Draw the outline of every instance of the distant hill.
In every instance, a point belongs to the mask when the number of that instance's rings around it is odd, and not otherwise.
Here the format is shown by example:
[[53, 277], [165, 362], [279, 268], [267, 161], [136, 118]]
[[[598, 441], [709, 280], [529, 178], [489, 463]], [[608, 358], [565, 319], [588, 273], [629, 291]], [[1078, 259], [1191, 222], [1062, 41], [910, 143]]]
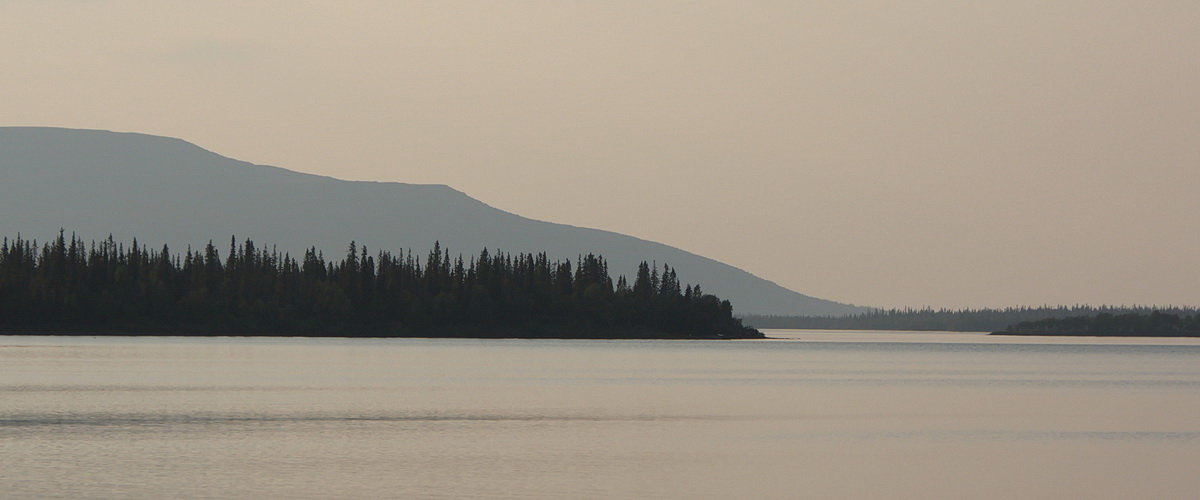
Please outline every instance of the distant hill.
[[277, 244], [281, 250], [296, 254], [313, 245], [332, 257], [341, 256], [352, 239], [374, 251], [411, 249], [422, 254], [437, 241], [454, 253], [473, 253], [484, 247], [507, 252], [547, 252], [551, 258], [571, 258], [590, 251], [606, 256], [613, 274], [631, 276], [642, 259], [671, 264], [684, 283], [699, 283], [707, 291], [732, 301], [738, 314], [846, 315], [866, 309], [803, 295], [729, 265], [673, 247], [612, 232], [537, 221], [499, 210], [446, 186], [346, 181], [229, 159], [179, 139], [140, 134], [38, 127], [0, 127], [0, 235], [45, 239], [56, 236], [60, 227], [87, 239], [140, 237], [149, 242], [168, 242], [174, 249], [197, 248], [212, 240], [224, 251], [232, 235]]

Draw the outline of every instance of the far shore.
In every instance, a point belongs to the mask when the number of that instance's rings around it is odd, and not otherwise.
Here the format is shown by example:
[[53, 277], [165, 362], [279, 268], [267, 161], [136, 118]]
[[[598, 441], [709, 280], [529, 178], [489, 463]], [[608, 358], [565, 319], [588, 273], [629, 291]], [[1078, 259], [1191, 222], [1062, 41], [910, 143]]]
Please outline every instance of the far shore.
[[1200, 338], [1200, 334], [1126, 334], [1108, 334], [1086, 333], [1046, 332], [1015, 332], [999, 331], [989, 333], [990, 336], [1026, 336], [1049, 337], [1083, 337], [1106, 338]]

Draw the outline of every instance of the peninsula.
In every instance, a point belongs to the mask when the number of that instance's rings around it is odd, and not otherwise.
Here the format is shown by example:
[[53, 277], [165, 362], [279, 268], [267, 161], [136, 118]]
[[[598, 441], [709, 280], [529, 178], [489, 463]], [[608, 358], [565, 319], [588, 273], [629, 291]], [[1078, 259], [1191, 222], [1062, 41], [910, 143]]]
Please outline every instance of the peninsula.
[[411, 253], [375, 252], [351, 242], [343, 260], [330, 262], [314, 247], [299, 258], [245, 240], [240, 244], [233, 238], [224, 259], [211, 242], [202, 250], [173, 254], [165, 245], [156, 251], [134, 240], [127, 245], [110, 239], [89, 244], [61, 232], [56, 240], [42, 244], [20, 238], [4, 240], [0, 252], [0, 332], [12, 334], [191, 335], [203, 336], [236, 335], [374, 337], [635, 338], [692, 339], [763, 338], [762, 334], [733, 317], [731, 302], [706, 293], [698, 286], [681, 285], [674, 268], [641, 263], [631, 283], [623, 275], [613, 281], [604, 257], [589, 254], [572, 261], [551, 261], [546, 254], [509, 254], [484, 250], [464, 261], [436, 243], [422, 261]]

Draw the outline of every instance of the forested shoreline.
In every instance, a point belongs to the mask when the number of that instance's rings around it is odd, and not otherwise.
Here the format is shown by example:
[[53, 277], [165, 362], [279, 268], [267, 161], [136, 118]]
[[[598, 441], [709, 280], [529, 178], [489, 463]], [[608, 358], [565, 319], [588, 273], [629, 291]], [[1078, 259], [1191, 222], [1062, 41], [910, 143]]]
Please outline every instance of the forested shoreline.
[[952, 331], [981, 332], [996, 332], [1024, 322], [1080, 317], [1093, 317], [1101, 315], [1149, 315], [1156, 311], [1181, 316], [1200, 314], [1198, 309], [1179, 307], [1115, 306], [1043, 306], [1038, 307], [983, 308], [975, 309], [949, 309], [917, 308], [876, 310], [860, 314], [839, 317], [825, 316], [784, 316], [750, 315], [741, 316], [744, 322], [756, 328], [785, 329], [874, 330]]
[[993, 332], [993, 335], [1070, 336], [1167, 337], [1200, 337], [1200, 314], [1186, 315], [1169, 314], [1159, 311], [1153, 311], [1148, 314], [1131, 313], [1125, 314], [1115, 314], [1104, 313], [1093, 316], [1080, 316], [1039, 320], [1019, 323], [1011, 326], [1002, 331]]
[[330, 262], [314, 247], [299, 258], [232, 237], [224, 257], [210, 241], [203, 249], [174, 254], [166, 246], [154, 250], [133, 240], [129, 245], [109, 239], [89, 243], [61, 233], [57, 239], [43, 244], [17, 237], [0, 245], [0, 333], [147, 335], [251, 335], [391, 337], [666, 338], [762, 338], [762, 334], [733, 317], [731, 304], [703, 291], [700, 286], [682, 285], [673, 268], [641, 263], [631, 284], [621, 275], [614, 283], [604, 257], [590, 254], [571, 260], [551, 261], [546, 254], [509, 254], [485, 250], [465, 260], [436, 243], [423, 262], [410, 251], [394, 254], [384, 251], [373, 254], [351, 241], [344, 259]]

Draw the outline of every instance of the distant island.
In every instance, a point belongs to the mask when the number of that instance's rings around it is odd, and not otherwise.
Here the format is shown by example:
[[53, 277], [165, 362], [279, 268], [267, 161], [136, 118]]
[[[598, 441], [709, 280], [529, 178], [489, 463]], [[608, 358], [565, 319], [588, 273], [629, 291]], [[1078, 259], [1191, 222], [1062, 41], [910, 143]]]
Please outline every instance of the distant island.
[[1109, 306], [1078, 306], [1011, 307], [1007, 308], [939, 309], [927, 308], [879, 309], [857, 314], [842, 316], [813, 316], [741, 315], [745, 323], [756, 328], [785, 329], [866, 330], [958, 331], [969, 332], [997, 332], [1018, 324], [1045, 320], [1078, 317], [1134, 315], [1148, 315], [1156, 311], [1179, 316], [1188, 316], [1200, 314], [1196, 308], [1180, 307]]
[[344, 259], [330, 262], [313, 247], [298, 259], [246, 240], [239, 245], [233, 238], [224, 259], [211, 242], [202, 250], [174, 254], [165, 246], [156, 251], [134, 240], [127, 245], [109, 239], [88, 244], [61, 231], [57, 239], [40, 245], [31, 240], [5, 238], [0, 249], [0, 332], [11, 334], [165, 335], [221, 336], [226, 335], [389, 337], [719, 339], [763, 338], [762, 333], [734, 318], [731, 302], [703, 292], [700, 286], [681, 285], [673, 268], [641, 263], [631, 284], [622, 275], [614, 282], [603, 256], [589, 254], [572, 261], [550, 261], [545, 254], [508, 254], [484, 250], [464, 261], [436, 243], [422, 261], [411, 253], [371, 253], [351, 241]]
[[1154, 311], [1148, 314], [1140, 314], [1134, 313], [1117, 315], [1104, 313], [1093, 316], [1080, 316], [1024, 322], [1013, 325], [1004, 330], [992, 333], [992, 335], [1070, 336], [1141, 337], [1200, 337], [1200, 314], [1185, 316]]

